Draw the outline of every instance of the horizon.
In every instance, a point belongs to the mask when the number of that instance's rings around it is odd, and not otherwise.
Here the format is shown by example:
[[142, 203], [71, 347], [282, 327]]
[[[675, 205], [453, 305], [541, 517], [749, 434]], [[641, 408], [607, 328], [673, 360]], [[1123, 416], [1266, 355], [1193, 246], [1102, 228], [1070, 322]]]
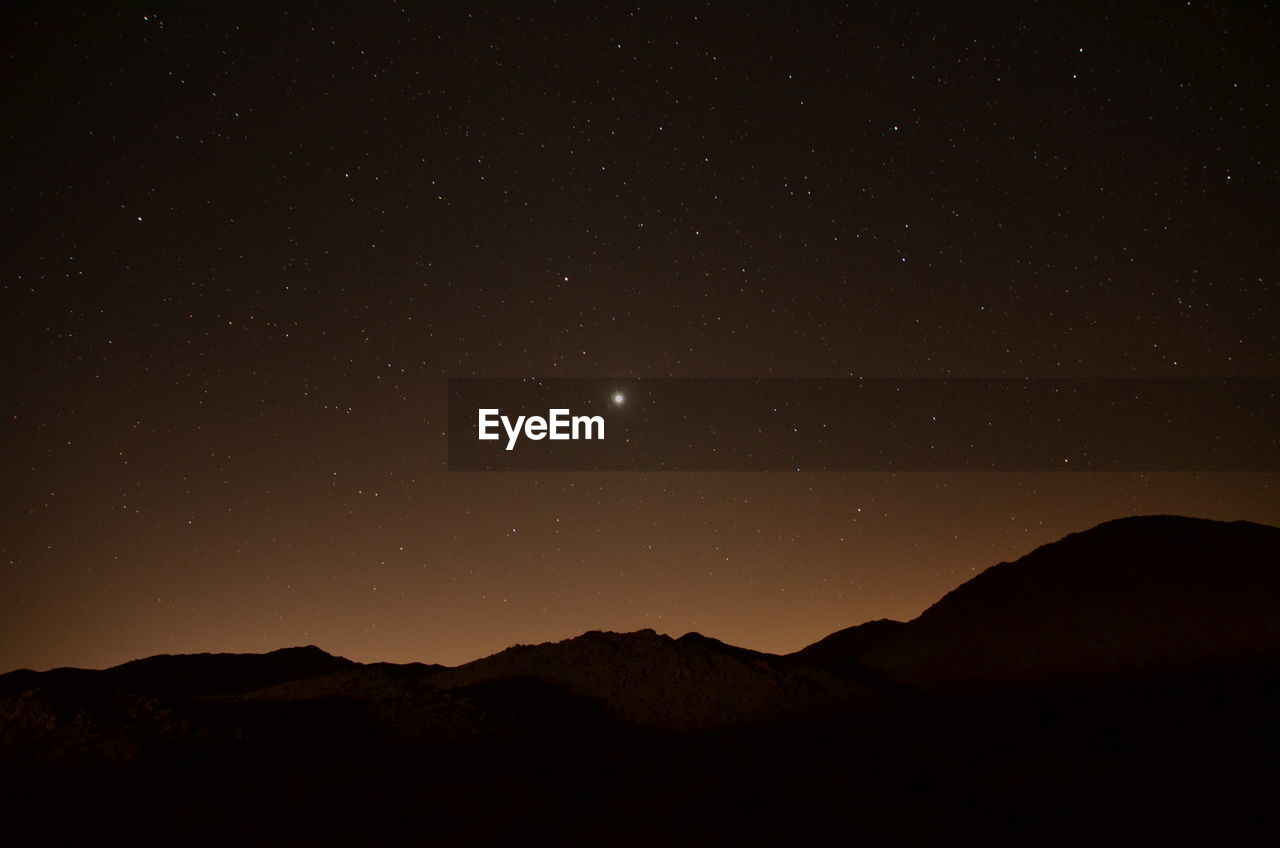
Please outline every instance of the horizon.
[[[731, 646], [768, 656], [784, 657], [798, 652], [836, 633], [882, 621], [908, 623], [919, 618], [918, 614], [908, 618], [881, 617], [861, 620], [835, 629], [791, 650], [771, 651], [722, 639], [713, 633], [696, 630], [666, 631], [651, 627], [643, 627], [627, 630], [615, 630], [603, 627], [594, 627], [573, 634], [536, 641], [516, 641], [494, 651], [458, 662], [445, 662], [425, 656], [414, 659], [355, 658], [313, 643], [278, 646], [259, 651], [198, 650], [177, 652], [163, 651], [97, 667], [63, 665], [38, 668], [23, 666], [0, 671], [0, 675], [21, 671], [43, 672], [64, 669], [72, 669], [100, 671], [119, 667], [132, 662], [160, 657], [214, 656], [259, 656], [281, 652], [315, 649], [333, 658], [347, 660], [359, 665], [382, 664], [402, 665], [423, 664], [454, 668], [495, 656], [512, 648], [559, 644], [594, 634], [625, 635], [649, 632], [673, 641], [692, 635], [715, 639]], [[997, 566], [1017, 561], [1039, 549], [1073, 535], [1090, 532], [1109, 524], [1131, 522], [1136, 519], [1171, 518], [1229, 524], [1249, 524], [1276, 529], [1276, 525], [1239, 519], [1225, 521], [1194, 516], [1154, 513], [1131, 515], [1108, 519], [1092, 526], [1072, 531], [1062, 537], [1037, 545], [1011, 560], [996, 562], [975, 571], [955, 586], [948, 589], [922, 610], [920, 614], [977, 575]]]

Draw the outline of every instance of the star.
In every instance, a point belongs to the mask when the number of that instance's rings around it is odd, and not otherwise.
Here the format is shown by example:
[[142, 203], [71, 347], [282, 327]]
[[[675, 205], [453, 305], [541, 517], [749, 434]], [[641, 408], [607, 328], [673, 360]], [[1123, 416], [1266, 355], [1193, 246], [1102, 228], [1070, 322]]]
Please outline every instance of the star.
[[625, 400], [625, 396], [620, 392], [614, 392], [611, 399], [614, 405], [622, 405]]

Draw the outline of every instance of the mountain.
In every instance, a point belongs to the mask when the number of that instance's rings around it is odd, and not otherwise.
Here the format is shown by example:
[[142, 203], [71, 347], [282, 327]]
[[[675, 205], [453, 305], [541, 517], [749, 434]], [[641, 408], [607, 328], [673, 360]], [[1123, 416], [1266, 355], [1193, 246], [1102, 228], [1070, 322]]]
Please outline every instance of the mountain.
[[192, 709], [193, 702], [229, 698], [258, 689], [358, 666], [350, 660], [330, 655], [314, 646], [275, 650], [265, 654], [226, 654], [159, 655], [102, 670], [56, 669], [42, 673], [23, 669], [0, 676], [0, 762], [134, 762], [145, 750], [178, 745], [216, 745], [245, 738], [244, 727], [221, 720], [212, 708]]
[[70, 737], [175, 738], [204, 734], [212, 704], [217, 704], [223, 730], [257, 709], [297, 709], [303, 703], [342, 703], [378, 728], [372, 735], [389, 740], [439, 741], [451, 735], [502, 737], [539, 728], [623, 725], [659, 731], [743, 727], [871, 708], [910, 689], [939, 691], [1081, 683], [1248, 663], [1280, 656], [1280, 529], [1247, 522], [1228, 523], [1171, 516], [1142, 516], [1111, 521], [1038, 548], [1015, 562], [997, 564], [955, 589], [912, 622], [876, 621], [841, 630], [793, 654], [781, 657], [737, 647], [694, 632], [676, 639], [647, 630], [631, 633], [590, 632], [561, 642], [517, 646], [458, 667], [356, 663], [309, 646], [256, 654], [159, 655], [99, 671], [68, 669], [0, 674], [0, 748]]
[[480, 685], [540, 681], [600, 705], [605, 713], [623, 724], [653, 729], [678, 730], [736, 727], [830, 714], [857, 706], [871, 706], [880, 700], [874, 691], [815, 669], [789, 669], [774, 662], [776, 657], [740, 648], [694, 633], [675, 639], [646, 630], [631, 633], [591, 632], [562, 642], [509, 648], [495, 655], [442, 672], [431, 681], [439, 689], [464, 691]]
[[[1092, 682], [1112, 678], [1176, 672], [1264, 660], [1280, 655], [1280, 529], [1248, 522], [1224, 522], [1160, 515], [1114, 520], [1038, 548], [1015, 562], [996, 564], [943, 597], [918, 618], [893, 630], [864, 651], [856, 644], [851, 651], [858, 665], [907, 685], [932, 691]], [[825, 640], [805, 651], [819, 651]]]
[[630, 633], [593, 631], [564, 641], [514, 647], [454, 668], [423, 664], [356, 663], [309, 646], [256, 655], [161, 655], [99, 671], [68, 669], [0, 674], [0, 793], [10, 805], [5, 832], [26, 844], [568, 844], [572, 845], [933, 843], [967, 836], [987, 844], [1271, 844], [1278, 826], [1273, 797], [1280, 746], [1273, 717], [1280, 711], [1280, 528], [1150, 515], [1108, 522], [983, 571], [910, 622], [874, 621], [842, 630], [785, 657], [759, 652], [693, 633], [675, 639], [647, 630]]
[[0, 675], [0, 696], [23, 691], [35, 685], [122, 691], [172, 696], [192, 696], [241, 693], [293, 680], [307, 678], [356, 665], [353, 661], [331, 655], [312, 645], [277, 650], [264, 654], [209, 653], [181, 655], [163, 654], [129, 662], [103, 670], [57, 669], [42, 673], [24, 669]]
[[782, 660], [788, 665], [821, 668], [837, 674], [845, 675], [857, 672], [860, 668], [860, 659], [873, 648], [899, 635], [906, 625], [902, 622], [888, 619], [878, 619], [838, 631], [800, 650], [784, 656]]
[[517, 646], [461, 666], [359, 664], [309, 645], [261, 654], [159, 655], [99, 671], [68, 669], [0, 674], [0, 755], [128, 759], [149, 745], [289, 737], [291, 725], [343, 735], [342, 721], [361, 726], [358, 737], [384, 744], [424, 744], [626, 727], [663, 731], [743, 728], [876, 709], [917, 690], [939, 692], [1100, 682], [1248, 663], [1280, 657], [1280, 529], [1246, 522], [1228, 523], [1171, 516], [1144, 516], [1111, 521], [1036, 549], [1015, 562], [997, 564], [955, 589], [912, 622], [874, 621], [841, 630], [793, 654], [777, 656], [730, 645], [694, 632], [676, 639], [647, 630], [628, 634], [594, 631], [561, 642]]
[[104, 673], [119, 687], [162, 694], [193, 696], [240, 693], [290, 681], [304, 679], [354, 666], [351, 660], [331, 655], [313, 645], [281, 649], [264, 654], [227, 654], [160, 655], [115, 666]]

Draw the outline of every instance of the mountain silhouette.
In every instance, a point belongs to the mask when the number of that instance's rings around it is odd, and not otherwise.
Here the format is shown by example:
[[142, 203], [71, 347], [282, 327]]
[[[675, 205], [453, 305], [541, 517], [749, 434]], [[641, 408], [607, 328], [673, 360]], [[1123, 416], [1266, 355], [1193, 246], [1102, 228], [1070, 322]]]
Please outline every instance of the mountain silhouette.
[[859, 670], [861, 658], [874, 647], [900, 634], [905, 625], [901, 622], [888, 619], [879, 619], [840, 630], [798, 651], [784, 656], [783, 660], [790, 665], [822, 668], [836, 673], [847, 674]]
[[[1143, 516], [1108, 522], [1041, 547], [1015, 562], [993, 566], [946, 595], [918, 618], [891, 631], [864, 649], [855, 643], [851, 652], [859, 666], [912, 686], [930, 690], [995, 685], [1041, 685], [1187, 670], [1275, 657], [1280, 650], [1280, 529], [1247, 522], [1228, 523], [1171, 516]], [[806, 650], [818, 651], [825, 641]]]
[[72, 755], [127, 760], [151, 743], [251, 737], [261, 714], [343, 704], [336, 714], [359, 716], [362, 736], [393, 744], [428, 744], [607, 726], [672, 731], [742, 728], [880, 708], [907, 693], [1088, 682], [1258, 662], [1280, 655], [1280, 529], [1246, 522], [1228, 523], [1170, 516], [1143, 516], [1112, 521], [1036, 549], [1015, 562], [996, 564], [951, 592], [912, 622], [874, 621], [841, 630], [795, 653], [779, 656], [739, 647], [693, 632], [676, 639], [649, 630], [627, 633], [593, 631], [561, 642], [517, 646], [455, 668], [422, 664], [356, 663], [310, 646], [253, 654], [158, 655], [100, 671], [78, 669], [22, 670], [0, 676], [0, 757], [20, 752], [46, 760]]
[[543, 681], [600, 704], [607, 714], [628, 725], [669, 730], [733, 727], [827, 714], [856, 705], [870, 705], [878, 699], [876, 693], [817, 669], [789, 668], [775, 662], [776, 657], [735, 647], [694, 633], [675, 639], [647, 630], [632, 633], [592, 632], [557, 643], [512, 647], [497, 654], [441, 673], [432, 682], [439, 689], [465, 691], [467, 687], [499, 681]]
[[301, 679], [356, 665], [353, 661], [330, 655], [314, 645], [276, 650], [265, 654], [212, 653], [179, 655], [163, 654], [129, 662], [100, 671], [64, 668], [41, 673], [24, 669], [0, 675], [0, 696], [22, 691], [36, 685], [108, 689], [160, 695], [178, 695], [195, 696], [245, 692], [292, 680]]
[[[38, 841], [215, 844], [629, 844], [935, 842], [962, 834], [990, 843], [1045, 844], [1096, 841], [1265, 844], [1277, 824], [1270, 795], [1280, 748], [1273, 717], [1280, 705], [1280, 529], [1251, 523], [1145, 515], [1107, 522], [983, 571], [909, 622], [873, 621], [843, 629], [789, 655], [766, 654], [699, 634], [589, 632], [560, 642], [516, 646], [460, 666], [352, 662], [309, 645], [261, 654], [160, 655], [105, 669], [20, 670], [0, 676], [0, 789], [18, 811], [9, 832], [34, 827]], [[80, 815], [63, 813], [73, 796]]]

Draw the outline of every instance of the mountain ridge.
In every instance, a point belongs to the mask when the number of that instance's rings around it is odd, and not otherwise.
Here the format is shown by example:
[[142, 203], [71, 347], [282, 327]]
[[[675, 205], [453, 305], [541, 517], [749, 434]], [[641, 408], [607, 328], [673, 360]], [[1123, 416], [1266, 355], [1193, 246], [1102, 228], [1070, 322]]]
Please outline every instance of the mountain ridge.
[[390, 744], [435, 744], [453, 739], [504, 738], [585, 728], [628, 727], [666, 733], [739, 728], [874, 712], [928, 694], [1078, 683], [1271, 660], [1280, 654], [1280, 529], [1251, 522], [1219, 522], [1175, 516], [1139, 516], [1112, 520], [1041, 546], [1015, 561], [996, 564], [957, 587], [910, 622], [877, 620], [846, 628], [785, 656], [756, 651], [693, 632], [675, 638], [647, 629], [626, 633], [597, 630], [559, 641], [514, 646], [458, 666], [354, 662], [310, 645], [257, 654], [161, 654], [102, 669], [19, 670], [0, 676], [0, 752], [39, 756], [40, 747], [91, 754], [95, 744], [125, 760], [152, 744], [261, 736], [262, 716], [305, 709], [313, 726], [341, 735], [343, 720], [361, 726], [363, 736]]
[[1219, 522], [1164, 514], [1115, 519], [1039, 547], [1019, 559], [994, 565], [949, 592], [888, 639], [870, 648], [858, 658], [862, 665], [908, 685], [931, 690], [999, 685], [1045, 685], [1140, 672], [1175, 671], [1275, 655], [1280, 643], [1280, 528], [1249, 522]]

